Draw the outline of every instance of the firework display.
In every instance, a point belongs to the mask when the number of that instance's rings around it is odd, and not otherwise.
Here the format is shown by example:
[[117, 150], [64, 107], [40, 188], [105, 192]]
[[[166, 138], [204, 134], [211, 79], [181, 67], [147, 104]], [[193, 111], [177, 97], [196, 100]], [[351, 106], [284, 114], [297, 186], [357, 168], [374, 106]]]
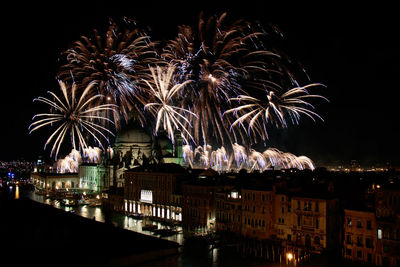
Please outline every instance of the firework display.
[[79, 151], [72, 149], [70, 153], [65, 158], [57, 160], [57, 173], [77, 173], [79, 165], [82, 161]]
[[237, 171], [242, 169], [246, 169], [250, 171], [262, 171], [270, 169], [281, 168], [285, 169], [296, 168], [301, 170], [306, 169], [315, 169], [315, 166], [311, 159], [305, 156], [296, 156], [291, 153], [286, 153], [274, 148], [269, 148], [263, 152], [259, 152], [253, 149], [247, 150], [244, 146], [234, 143], [233, 146], [233, 150], [230, 154], [223, 146], [213, 151], [210, 145], [197, 147], [193, 150], [189, 145], [183, 146], [183, 157], [186, 164], [193, 168], [212, 168], [218, 171]]
[[101, 35], [96, 29], [91, 37], [82, 36], [80, 40], [74, 42], [73, 46], [64, 53], [65, 54], [67, 63], [61, 66], [58, 76], [62, 80], [71, 84], [74, 83], [80, 88], [84, 88], [92, 82], [96, 82], [95, 93], [99, 93], [105, 96], [103, 102], [114, 104], [118, 107], [119, 114], [115, 112], [113, 119], [116, 125], [119, 127], [121, 118], [127, 120], [131, 110], [135, 110], [139, 120], [143, 120], [143, 103], [140, 90], [140, 83], [143, 79], [147, 79], [148, 71], [148, 65], [156, 63], [155, 53], [149, 36], [136, 27], [136, 23], [132, 20], [125, 18], [124, 23], [118, 24], [112, 20], [105, 34]]
[[[186, 81], [182, 84], [178, 83], [173, 83], [173, 75], [175, 70], [174, 66], [170, 65], [164, 70], [157, 66], [157, 74], [153, 68], [149, 68], [153, 77], [152, 83], [146, 80], [145, 81], [149, 88], [149, 89], [157, 102], [149, 103], [144, 106], [151, 110], [157, 119], [156, 118], [155, 135], [159, 130], [160, 124], [163, 123], [163, 128], [167, 133], [173, 144], [174, 142], [174, 134], [177, 130], [182, 131], [192, 139], [194, 139], [181, 121], [190, 125], [190, 121], [185, 117], [188, 115], [197, 117], [197, 115], [186, 109], [174, 106], [174, 98], [185, 85], [191, 81]], [[188, 143], [187, 139], [184, 140]]]
[[[165, 131], [173, 145], [178, 134], [183, 140], [183, 157], [187, 165], [198, 168], [213, 168], [219, 171], [246, 169], [251, 170], [264, 170], [270, 168], [283, 168], [314, 169], [314, 164], [308, 157], [295, 155], [270, 148], [261, 153], [251, 148], [261, 141], [266, 142], [270, 128], [283, 128], [298, 124], [303, 116], [323, 120], [316, 112], [312, 100], [325, 98], [310, 91], [322, 86], [316, 83], [302, 85], [290, 58], [275, 46], [275, 39], [282, 36], [275, 26], [266, 30], [258, 24], [243, 20], [230, 21], [225, 13], [219, 16], [215, 15], [207, 18], [201, 13], [197, 27], [179, 25], [177, 38], [165, 41], [161, 47], [157, 47], [150, 37], [137, 27], [133, 20], [125, 18], [122, 26], [112, 20], [104, 34], [96, 30], [91, 38], [83, 36], [64, 53], [66, 63], [61, 66], [58, 76], [64, 102], [55, 94], [50, 92], [54, 100], [41, 97], [34, 99], [47, 104], [52, 108], [50, 113], [37, 114], [34, 118], [42, 118], [29, 125], [30, 133], [44, 126], [61, 123], [46, 141], [45, 147], [53, 141], [51, 155], [57, 155], [66, 135], [69, 131], [73, 149], [77, 149], [93, 162], [100, 162], [101, 149], [87, 143], [89, 138], [104, 150], [101, 140], [109, 141], [108, 136], [113, 134], [112, 126], [118, 131], [120, 122], [132, 117], [144, 127], [151, 128], [153, 136]], [[106, 153], [112, 155], [110, 146]]]
[[113, 122], [102, 114], [108, 111], [113, 113], [116, 105], [108, 104], [97, 104], [91, 105], [99, 98], [104, 97], [101, 95], [87, 96], [89, 92], [96, 83], [90, 83], [84, 90], [78, 99], [75, 98], [76, 85], [74, 84], [69, 91], [64, 82], [59, 81], [60, 88], [64, 97], [64, 102], [54, 92], [47, 92], [55, 99], [53, 100], [43, 97], [39, 97], [33, 100], [42, 102], [50, 106], [52, 113], [41, 113], [34, 116], [33, 119], [40, 118], [29, 126], [30, 133], [48, 125], [52, 126], [57, 125], [55, 130], [46, 141], [44, 148], [53, 141], [53, 144], [50, 155], [54, 155], [56, 159], [61, 146], [67, 134], [70, 134], [72, 146], [75, 150], [78, 148], [82, 150], [88, 147], [86, 139], [91, 136], [101, 147], [104, 140], [108, 142], [109, 139], [106, 134], [114, 135], [112, 131], [101, 125], [103, 121]]

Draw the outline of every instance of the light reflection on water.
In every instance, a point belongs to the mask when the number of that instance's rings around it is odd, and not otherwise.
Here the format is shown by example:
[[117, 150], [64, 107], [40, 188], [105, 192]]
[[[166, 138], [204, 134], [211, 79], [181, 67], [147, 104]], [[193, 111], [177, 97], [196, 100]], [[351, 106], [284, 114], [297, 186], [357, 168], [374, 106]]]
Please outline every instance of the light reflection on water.
[[[101, 207], [93, 207], [85, 205], [74, 207], [67, 206], [61, 205], [60, 201], [56, 200], [52, 200], [42, 195], [38, 195], [33, 192], [28, 196], [33, 200], [42, 203], [47, 204], [52, 206], [78, 215], [87, 218], [102, 222], [106, 222], [106, 215], [103, 211]], [[129, 230], [137, 232], [148, 235], [154, 236], [152, 231], [142, 230], [143, 221], [128, 217], [122, 214], [116, 213], [111, 213], [108, 219], [116, 226]], [[178, 226], [176, 229], [179, 233], [175, 235], [167, 237], [162, 237], [165, 239], [176, 242], [182, 245], [184, 240], [183, 239], [182, 227]], [[150, 222], [153, 224], [158, 226], [158, 229], [161, 229], [165, 227], [159, 222]]]
[[[292, 264], [287, 265], [283, 263], [273, 263], [260, 259], [254, 259], [241, 257], [236, 251], [223, 251], [217, 248], [207, 247], [198, 247], [182, 246], [182, 252], [178, 258], [178, 266], [182, 267], [187, 266], [213, 266], [232, 266], [269, 267], [280, 267], [295, 266]], [[150, 231], [143, 230], [142, 227], [145, 222], [143, 220], [139, 220], [117, 213], [113, 213], [109, 214], [104, 212], [101, 207], [91, 207], [87, 205], [72, 207], [63, 206], [59, 201], [47, 199], [42, 195], [38, 195], [32, 192], [27, 196], [32, 200], [50, 205], [78, 215], [87, 218], [102, 222], [106, 222], [106, 216], [108, 216], [107, 220], [119, 227], [144, 234], [154, 236]], [[350, 266], [336, 260], [332, 261], [323, 256], [319, 255], [314, 257], [313, 261], [297, 264], [298, 267], [333, 267], [340, 266], [345, 267]], [[184, 240], [182, 231], [182, 227], [178, 227], [179, 234], [163, 238], [165, 239], [176, 242], [183, 246]], [[165, 227], [159, 222], [151, 222], [161, 228]]]

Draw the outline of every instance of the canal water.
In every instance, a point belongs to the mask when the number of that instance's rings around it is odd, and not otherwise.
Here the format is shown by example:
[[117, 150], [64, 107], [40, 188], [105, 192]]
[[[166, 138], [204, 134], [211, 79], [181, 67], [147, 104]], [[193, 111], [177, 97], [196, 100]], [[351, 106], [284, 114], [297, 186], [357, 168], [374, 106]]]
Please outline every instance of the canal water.
[[[180, 254], [178, 260], [178, 266], [182, 267], [187, 266], [199, 267], [208, 266], [216, 267], [223, 266], [248, 266], [255, 267], [302, 266], [316, 267], [317, 266], [328, 267], [341, 265], [342, 267], [347, 266], [352, 266], [336, 258], [333, 259], [325, 256], [318, 255], [312, 256], [309, 261], [296, 264], [276, 263], [271, 263], [261, 259], [247, 258], [242, 257], [232, 249], [227, 248], [221, 249], [194, 243], [186, 244], [184, 238], [181, 227], [178, 227], [179, 234], [162, 238], [176, 242], [182, 245]], [[21, 198], [26, 197], [38, 202], [47, 204], [59, 209], [76, 214], [80, 216], [102, 222], [111, 222], [118, 227], [148, 235], [154, 236], [152, 232], [148, 231], [142, 229], [143, 221], [123, 215], [119, 213], [112, 213], [104, 212], [102, 207], [94, 207], [87, 205], [83, 205], [75, 207], [70, 207], [62, 205], [59, 201], [47, 199], [45, 196], [37, 194], [31, 191], [20, 190], [17, 184], [9, 188], [11, 195], [15, 198]], [[159, 222], [153, 222], [159, 229], [165, 227]]]

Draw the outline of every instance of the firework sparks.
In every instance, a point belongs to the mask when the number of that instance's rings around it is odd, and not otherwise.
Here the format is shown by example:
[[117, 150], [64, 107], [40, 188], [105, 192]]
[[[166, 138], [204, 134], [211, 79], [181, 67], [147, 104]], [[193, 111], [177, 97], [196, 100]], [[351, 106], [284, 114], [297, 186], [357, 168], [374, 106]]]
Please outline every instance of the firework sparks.
[[100, 148], [96, 147], [92, 148], [94, 147], [89, 146], [88, 148], [84, 148], [83, 150], [83, 154], [86, 159], [87, 157], [87, 161], [90, 163], [100, 163], [101, 159], [101, 154], [102, 150]]
[[[174, 142], [174, 135], [175, 131], [180, 131], [186, 133], [189, 138], [193, 139], [183, 122], [184, 122], [190, 126], [192, 125], [186, 117], [186, 114], [197, 117], [197, 115], [186, 109], [174, 105], [176, 101], [174, 98], [184, 86], [188, 84], [191, 81], [186, 81], [182, 83], [174, 83], [172, 78], [176, 67], [169, 65], [168, 67], [164, 68], [157, 66], [157, 74], [154, 68], [150, 68], [153, 80], [151, 83], [146, 80], [145, 81], [156, 102], [152, 102], [145, 105], [153, 114], [156, 114], [156, 122], [155, 133], [158, 133], [161, 123], [164, 129], [167, 133], [173, 144]], [[185, 139], [186, 143], [187, 139]]]
[[273, 124], [276, 127], [287, 127], [287, 119], [288, 117], [293, 124], [298, 124], [300, 119], [300, 115], [305, 115], [315, 121], [315, 117], [323, 120], [319, 115], [312, 110], [315, 107], [304, 99], [311, 98], [320, 98], [327, 99], [319, 95], [312, 95], [308, 93], [307, 88], [321, 85], [319, 84], [310, 84], [303, 87], [298, 87], [291, 89], [279, 96], [272, 91], [266, 92], [266, 98], [260, 99], [247, 95], [240, 95], [235, 98], [231, 98], [230, 101], [237, 101], [240, 105], [226, 111], [225, 114], [233, 113], [237, 118], [231, 125], [231, 129], [236, 126], [242, 126], [245, 122], [248, 125], [247, 130], [248, 134], [260, 135], [265, 139], [268, 135], [267, 130], [269, 124]]
[[50, 106], [53, 111], [52, 113], [43, 113], [35, 115], [32, 119], [40, 118], [29, 126], [30, 133], [48, 125], [59, 125], [46, 141], [44, 148], [54, 140], [50, 155], [56, 158], [66, 135], [70, 134], [73, 149], [81, 148], [82, 150], [88, 147], [86, 137], [92, 137], [98, 144], [102, 144], [101, 139], [108, 141], [108, 138], [105, 133], [113, 135], [111, 131], [100, 124], [104, 121], [112, 122], [107, 118], [101, 114], [105, 112], [113, 112], [115, 107], [113, 104], [94, 105], [90, 105], [103, 95], [98, 95], [87, 97], [88, 93], [94, 85], [94, 83], [89, 84], [85, 89], [78, 100], [75, 97], [76, 85], [72, 86], [70, 95], [68, 95], [67, 87], [64, 82], [59, 81], [60, 88], [64, 97], [63, 101], [54, 92], [48, 92], [54, 99], [54, 101], [43, 97], [39, 97], [33, 100], [42, 102]]
[[[143, 107], [143, 98], [140, 88], [140, 81], [144, 78], [148, 76], [148, 64], [155, 63], [153, 44], [148, 36], [141, 32], [136, 26], [132, 27], [131, 24], [136, 25], [133, 21], [125, 19], [125, 32], [112, 20], [104, 37], [96, 29], [91, 39], [82, 35], [81, 39], [75, 42], [72, 47], [65, 52], [67, 63], [61, 67], [59, 74], [59, 78], [66, 82], [77, 84], [79, 88], [84, 88], [91, 82], [96, 82], [96, 88], [99, 93], [107, 97], [104, 99], [109, 103], [117, 105], [120, 113], [126, 121], [131, 110], [135, 110], [138, 117], [143, 123], [144, 119], [142, 115]], [[114, 117], [114, 121], [118, 127], [120, 118], [117, 113], [113, 113]]]
[[57, 173], [77, 173], [78, 171], [79, 164], [81, 163], [81, 156], [78, 150], [72, 149], [69, 155], [68, 154], [65, 158], [57, 160]]
[[223, 146], [213, 151], [210, 145], [197, 147], [194, 151], [187, 145], [184, 150], [185, 155], [184, 158], [185, 162], [192, 167], [199, 168], [212, 168], [219, 171], [247, 169], [249, 171], [253, 171], [255, 170], [262, 171], [273, 168], [280, 168], [284, 169], [295, 168], [302, 170], [307, 169], [315, 170], [314, 162], [306, 156], [296, 156], [291, 153], [283, 152], [275, 148], [270, 148], [263, 152], [262, 153], [253, 149], [247, 150], [242, 146], [235, 143], [233, 146], [233, 151], [229, 155]]
[[[197, 31], [189, 26], [180, 26], [178, 36], [167, 44], [162, 55], [167, 61], [177, 66], [178, 78], [182, 81], [189, 79], [194, 81], [184, 89], [182, 105], [188, 108], [197, 115], [201, 114], [198, 120], [193, 121], [193, 128], [191, 132], [197, 144], [207, 144], [207, 140], [212, 138], [214, 143], [219, 141], [222, 145], [231, 144], [240, 141], [246, 144], [250, 143], [248, 139], [243, 132], [244, 127], [231, 127], [231, 124], [241, 126], [240, 122], [246, 119], [251, 120], [252, 124], [257, 124], [257, 119], [261, 114], [254, 111], [245, 117], [240, 115], [239, 119], [229, 116], [224, 116], [225, 112], [242, 111], [243, 107], [234, 107], [233, 99], [243, 100], [243, 101], [256, 99], [249, 92], [264, 92], [266, 87], [275, 90], [286, 88], [287, 84], [298, 84], [291, 71], [287, 71], [285, 56], [272, 48], [268, 48], [266, 38], [273, 35], [247, 21], [242, 20], [229, 24], [225, 22], [227, 13], [220, 16], [213, 16], [207, 19], [201, 14]], [[305, 110], [299, 108], [291, 112], [295, 114], [302, 113], [311, 114]], [[275, 112], [279, 111], [278, 103], [271, 102]], [[258, 134], [265, 138], [264, 132], [254, 127]], [[289, 105], [289, 99], [284, 103]], [[280, 123], [284, 123], [283, 118]]]

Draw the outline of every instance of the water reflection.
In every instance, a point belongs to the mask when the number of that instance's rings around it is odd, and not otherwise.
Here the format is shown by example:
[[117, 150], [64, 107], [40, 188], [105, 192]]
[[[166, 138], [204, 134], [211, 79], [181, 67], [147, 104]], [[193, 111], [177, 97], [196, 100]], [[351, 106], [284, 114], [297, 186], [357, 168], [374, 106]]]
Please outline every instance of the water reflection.
[[19, 187], [20, 186], [16, 185], [15, 192], [15, 196], [14, 197], [15, 199], [19, 199], [20, 198]]
[[[118, 227], [148, 235], [154, 236], [153, 231], [143, 230], [142, 227], [145, 224], [151, 223], [157, 226], [158, 229], [162, 229], [166, 227], [160, 222], [148, 221], [144, 222], [144, 221], [129, 217], [122, 214], [111, 212], [113, 213], [105, 213], [101, 207], [93, 207], [86, 205], [78, 206], [74, 207], [61, 205], [61, 202], [57, 200], [52, 200], [42, 195], [35, 194], [33, 191], [28, 197], [33, 200], [38, 202], [47, 204], [52, 206], [78, 215], [87, 218], [95, 220], [101, 222], [105, 222], [107, 221], [112, 223]], [[181, 246], [184, 240], [183, 235], [182, 227], [179, 226], [175, 228], [178, 232], [178, 234], [162, 238], [179, 243]]]

